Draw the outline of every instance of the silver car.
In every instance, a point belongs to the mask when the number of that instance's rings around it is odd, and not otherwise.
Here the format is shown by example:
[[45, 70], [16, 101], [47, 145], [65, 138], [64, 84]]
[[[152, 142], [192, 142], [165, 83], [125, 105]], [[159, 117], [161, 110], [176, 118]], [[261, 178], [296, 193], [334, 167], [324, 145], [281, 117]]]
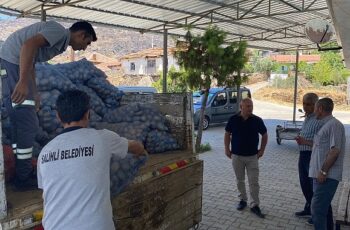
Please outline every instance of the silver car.
[[[237, 90], [232, 88], [212, 88], [209, 90], [209, 94], [205, 111], [204, 115], [203, 126], [204, 130], [208, 128], [209, 124], [227, 122], [230, 117], [239, 111], [239, 104], [237, 101]], [[193, 92], [194, 116], [194, 123], [195, 127], [198, 127], [200, 115], [200, 110], [202, 102], [204, 95], [199, 91]], [[251, 98], [251, 94], [249, 89], [245, 87], [241, 87], [239, 91], [240, 93], [240, 98], [243, 99], [248, 97]]]

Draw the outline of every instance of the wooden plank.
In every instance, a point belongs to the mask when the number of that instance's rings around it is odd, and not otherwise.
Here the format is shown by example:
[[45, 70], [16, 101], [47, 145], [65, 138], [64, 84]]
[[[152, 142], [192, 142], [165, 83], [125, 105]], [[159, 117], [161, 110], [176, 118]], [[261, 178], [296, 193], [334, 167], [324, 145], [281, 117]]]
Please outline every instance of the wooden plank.
[[141, 175], [148, 172], [152, 172], [162, 167], [181, 160], [188, 159], [195, 157], [197, 156], [193, 154], [189, 151], [169, 151], [171, 152], [167, 152], [158, 154], [150, 154], [145, 166], [142, 167], [139, 172], [139, 175]]
[[10, 205], [10, 207], [8, 210], [8, 215], [6, 219], [10, 219], [20, 217], [22, 217], [32, 213], [34, 211], [42, 209], [42, 190], [36, 190], [23, 192], [19, 192], [13, 191], [13, 187], [8, 185], [7, 188], [7, 198]]
[[338, 208], [336, 219], [336, 223], [341, 224], [347, 224], [345, 223], [349, 221], [347, 219], [349, 215], [349, 209], [348, 211], [349, 203], [349, 198], [350, 188], [350, 184], [345, 182], [343, 185], [339, 203]]
[[123, 212], [118, 213], [118, 217], [128, 216], [132, 217], [135, 216], [131, 213], [125, 212], [125, 210], [123, 209], [130, 207], [135, 204], [142, 203], [143, 206], [150, 205], [150, 208], [152, 208], [152, 203], [143, 202], [146, 201], [152, 201], [156, 195], [157, 196], [161, 197], [163, 201], [168, 201], [173, 197], [178, 196], [182, 194], [186, 191], [192, 189], [196, 186], [202, 184], [203, 180], [202, 176], [203, 174], [203, 162], [199, 160], [192, 164], [174, 171], [168, 174], [162, 175], [151, 179], [142, 183], [138, 184], [134, 184], [130, 186], [126, 191], [118, 195], [116, 198], [112, 199], [112, 205], [118, 209], [113, 210], [118, 212], [119, 208], [120, 209], [124, 210]]
[[[185, 229], [191, 227], [193, 223], [201, 220], [197, 212], [201, 213], [202, 201], [203, 165], [202, 160], [168, 174], [156, 178], [140, 184], [132, 186], [125, 192], [121, 194], [116, 198], [112, 200], [112, 205], [114, 209], [115, 220], [118, 220], [118, 228], [123, 229], [130, 229], [134, 230], [143, 229]], [[186, 228], [176, 228], [173, 226], [186, 226]], [[182, 225], [180, 221], [185, 221]]]
[[202, 186], [198, 186], [193, 189], [188, 191], [184, 194], [182, 196], [176, 197], [168, 202], [163, 204], [161, 208], [155, 210], [149, 215], [144, 215], [131, 218], [119, 219], [117, 222], [118, 229], [140, 230], [147, 229], [172, 229], [170, 230], [179, 229], [187, 229], [191, 227], [195, 224], [201, 222], [202, 190]]

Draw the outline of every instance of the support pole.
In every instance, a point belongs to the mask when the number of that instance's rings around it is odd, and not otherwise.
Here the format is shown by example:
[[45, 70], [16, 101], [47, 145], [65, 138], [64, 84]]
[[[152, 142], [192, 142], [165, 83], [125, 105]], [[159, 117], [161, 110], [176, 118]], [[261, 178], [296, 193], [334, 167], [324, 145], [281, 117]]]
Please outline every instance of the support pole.
[[41, 21], [46, 22], [46, 10], [44, 8], [44, 4], [42, 4], [41, 7]]
[[297, 49], [296, 54], [296, 61], [295, 76], [294, 93], [294, 99], [293, 116], [293, 123], [295, 123], [296, 119], [296, 105], [297, 95], [298, 73], [299, 57], [299, 49]]
[[164, 25], [163, 43], [163, 93], [166, 93], [167, 91], [167, 76], [168, 64], [168, 60], [167, 43], [168, 33], [167, 28], [166, 30]]
[[[0, 152], [0, 220], [4, 219], [7, 215], [7, 210], [8, 210], [7, 206], [8, 206], [7, 202], [5, 181], [5, 173], [4, 158], [3, 145], [1, 145]], [[2, 140], [2, 121], [0, 121], [0, 140]], [[0, 98], [2, 101], [2, 83], [0, 80]], [[3, 74], [0, 67], [0, 77], [2, 77], [1, 75]], [[3, 111], [0, 111], [0, 115], [1, 117], [1, 112]]]

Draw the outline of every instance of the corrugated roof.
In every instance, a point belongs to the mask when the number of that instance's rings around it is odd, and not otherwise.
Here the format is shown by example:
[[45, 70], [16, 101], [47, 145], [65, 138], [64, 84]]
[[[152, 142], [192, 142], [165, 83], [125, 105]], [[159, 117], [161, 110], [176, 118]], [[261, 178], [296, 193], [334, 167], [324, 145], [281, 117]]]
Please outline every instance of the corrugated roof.
[[185, 27], [191, 27], [194, 33], [202, 33], [207, 27], [211, 23], [216, 25], [228, 33], [227, 41], [247, 40], [251, 47], [276, 50], [285, 50], [316, 48], [306, 37], [304, 33], [304, 24], [312, 19], [319, 18], [330, 20], [326, 0], [58, 0], [0, 0], [0, 7], [4, 10], [10, 10], [21, 16], [40, 16], [41, 8], [45, 9], [48, 17], [75, 20], [79, 19], [105, 25], [137, 30], [141, 32], [149, 32], [162, 33], [164, 29], [168, 29], [168, 34], [183, 36], [186, 32]]

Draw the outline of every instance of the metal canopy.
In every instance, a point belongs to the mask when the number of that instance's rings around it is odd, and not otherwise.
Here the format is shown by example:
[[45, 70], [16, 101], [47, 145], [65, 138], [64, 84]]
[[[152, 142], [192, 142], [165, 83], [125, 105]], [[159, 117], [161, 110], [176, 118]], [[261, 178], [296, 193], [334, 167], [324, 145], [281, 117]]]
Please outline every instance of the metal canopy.
[[305, 23], [314, 18], [330, 19], [326, 0], [24, 0], [0, 0], [0, 8], [13, 12], [19, 16], [26, 17], [40, 17], [41, 11], [45, 10], [47, 17], [76, 20], [80, 19], [99, 24], [137, 30], [143, 33], [148, 32], [162, 33], [166, 29], [169, 35], [185, 36], [186, 31], [183, 27], [191, 27], [194, 34], [202, 33], [211, 23], [228, 32], [227, 41], [234, 41], [247, 40], [250, 47], [274, 50], [290, 50], [316, 48], [305, 36], [304, 29]]

